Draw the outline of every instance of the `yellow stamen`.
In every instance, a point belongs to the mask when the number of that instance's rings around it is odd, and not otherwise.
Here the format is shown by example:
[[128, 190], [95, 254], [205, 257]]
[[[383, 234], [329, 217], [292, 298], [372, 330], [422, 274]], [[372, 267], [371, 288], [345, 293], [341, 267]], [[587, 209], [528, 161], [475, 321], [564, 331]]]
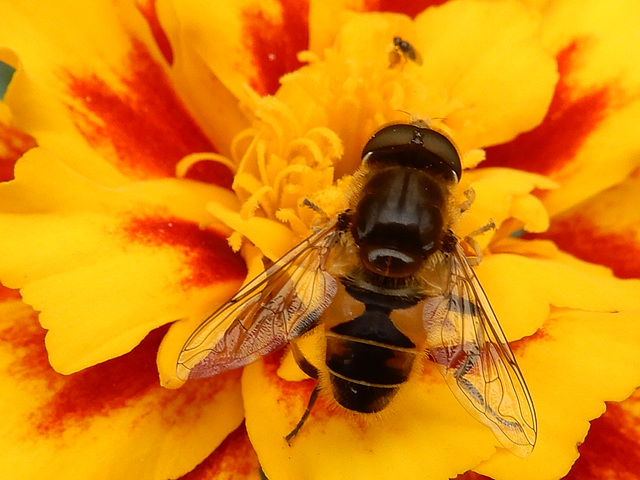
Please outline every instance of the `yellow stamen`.
[[284, 223], [288, 223], [291, 229], [299, 236], [303, 237], [309, 234], [308, 224], [302, 221], [298, 214], [292, 209], [288, 208], [283, 208], [276, 211], [276, 218], [280, 221]]
[[267, 196], [274, 191], [270, 186], [263, 186], [249, 197], [249, 199], [244, 202], [240, 210], [241, 218], [247, 219], [255, 214], [255, 213], [260, 207], [264, 210], [266, 217], [271, 217], [273, 214], [273, 208]]
[[185, 178], [189, 170], [196, 164], [200, 162], [207, 161], [221, 164], [227, 166], [235, 174], [237, 167], [236, 163], [224, 156], [213, 152], [195, 152], [187, 155], [177, 162], [175, 169], [177, 179], [178, 178]]
[[281, 193], [281, 184], [289, 174], [296, 173], [301, 173], [310, 171], [312, 169], [306, 165], [293, 164], [295, 165], [290, 165], [282, 170], [280, 172], [276, 177], [274, 183], [274, 190], [276, 197], [280, 197]]
[[238, 173], [235, 177], [233, 185], [233, 189], [240, 195], [242, 193], [237, 190], [242, 190], [246, 191], [250, 196], [264, 186], [256, 177], [249, 173]]
[[270, 184], [267, 172], [267, 152], [266, 154], [267, 146], [265, 140], [258, 139], [256, 142], [255, 147], [257, 159], [256, 163], [259, 171], [260, 177], [260, 181], [265, 185]]
[[316, 144], [325, 146], [326, 153], [321, 158], [325, 161], [318, 161], [318, 166], [332, 166], [334, 161], [335, 162], [340, 160], [344, 152], [342, 142], [339, 136], [331, 129], [324, 127], [316, 127], [309, 130], [305, 136], [315, 142]]
[[256, 130], [252, 128], [247, 128], [239, 133], [233, 138], [230, 149], [232, 158], [235, 162], [239, 164], [241, 160], [247, 153], [249, 149], [249, 146], [242, 146], [243, 142], [248, 142], [248, 145], [250, 145], [253, 139], [257, 134]]

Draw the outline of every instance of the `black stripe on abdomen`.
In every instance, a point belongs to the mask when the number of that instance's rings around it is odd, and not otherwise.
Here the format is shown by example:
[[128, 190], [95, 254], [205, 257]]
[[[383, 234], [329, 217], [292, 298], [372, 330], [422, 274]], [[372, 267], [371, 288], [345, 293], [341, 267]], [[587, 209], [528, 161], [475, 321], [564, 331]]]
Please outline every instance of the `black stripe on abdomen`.
[[416, 353], [414, 343], [395, 327], [389, 316], [390, 311], [368, 306], [364, 313], [351, 321], [339, 324], [326, 333], [327, 346], [326, 353], [326, 360], [335, 399], [345, 408], [365, 413], [380, 411], [391, 401], [400, 386], [408, 380]]

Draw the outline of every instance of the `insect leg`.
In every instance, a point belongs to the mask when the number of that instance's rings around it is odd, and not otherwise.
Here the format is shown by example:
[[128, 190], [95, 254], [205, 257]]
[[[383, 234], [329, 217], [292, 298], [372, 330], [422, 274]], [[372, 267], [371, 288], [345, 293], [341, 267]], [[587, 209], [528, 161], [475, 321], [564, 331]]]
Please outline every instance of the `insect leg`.
[[454, 372], [454, 376], [460, 388], [465, 391], [467, 396], [473, 398], [477, 404], [483, 407], [485, 415], [498, 425], [502, 425], [510, 429], [524, 433], [521, 425], [500, 414], [495, 410], [486, 402], [485, 397], [472, 382], [464, 377], [474, 366], [480, 358], [480, 353], [477, 346], [469, 351]]
[[301, 205], [307, 207], [323, 216], [328, 218], [328, 215], [318, 206], [309, 199], [309, 198], [305, 197], [302, 202]]
[[480, 404], [486, 406], [485, 401], [483, 396], [473, 384], [468, 379], [464, 378], [466, 374], [470, 372], [480, 358], [480, 354], [476, 345], [468, 352], [460, 352], [465, 357], [460, 362], [453, 375], [456, 379], [460, 387], [464, 390]]
[[[296, 343], [293, 340], [290, 344], [291, 350], [295, 360], [301, 370], [311, 378], [318, 379], [318, 369], [308, 361]], [[319, 391], [319, 386], [316, 385], [310, 396], [307, 406], [303, 415], [296, 426], [285, 438], [288, 444], [290, 445], [293, 438], [298, 432], [306, 421], [317, 399]]]
[[285, 439], [290, 446], [293, 438], [299, 431], [308, 418], [312, 408], [317, 400], [320, 389], [317, 383], [310, 396], [307, 406], [303, 415], [299, 421], [296, 426], [285, 438]]
[[291, 351], [298, 366], [305, 374], [314, 379], [318, 379], [318, 369], [308, 361], [296, 343], [293, 340], [290, 344]]
[[461, 360], [459, 364], [454, 373], [454, 377], [459, 380], [465, 375], [474, 367], [478, 360], [480, 356], [479, 352], [478, 347], [474, 345], [468, 352], [461, 352], [460, 355], [464, 355], [464, 359]]
[[470, 208], [472, 204], [475, 199], [475, 191], [471, 187], [469, 188], [463, 192], [467, 199], [459, 205], [460, 213], [464, 212]]
[[473, 257], [467, 257], [467, 259], [471, 265], [477, 265], [481, 262], [482, 258], [482, 250], [480, 246], [476, 241], [474, 237], [483, 233], [489, 230], [497, 228], [493, 220], [490, 220], [487, 224], [472, 232], [464, 237], [464, 241], [473, 249], [475, 256]]

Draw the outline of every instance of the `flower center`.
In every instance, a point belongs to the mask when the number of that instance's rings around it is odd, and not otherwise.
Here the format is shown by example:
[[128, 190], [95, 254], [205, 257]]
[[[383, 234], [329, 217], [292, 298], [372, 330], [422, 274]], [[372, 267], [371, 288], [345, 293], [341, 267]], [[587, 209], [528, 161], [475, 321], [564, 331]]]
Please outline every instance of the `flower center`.
[[[407, 123], [419, 119], [441, 131], [450, 132], [443, 120], [452, 104], [430, 92], [415, 70], [420, 65], [399, 55], [393, 36], [389, 35], [388, 46], [376, 49], [373, 56], [359, 56], [352, 51], [344, 52], [338, 47], [326, 49], [322, 59], [312, 52], [301, 52], [298, 57], [307, 64], [303, 67], [282, 77], [281, 86], [275, 96], [260, 97], [251, 92], [244, 101], [246, 110], [254, 116], [253, 126], [237, 134], [232, 145], [230, 159], [214, 154], [185, 157], [179, 166], [183, 171], [198, 161], [206, 160], [219, 162], [229, 166], [235, 173], [232, 187], [241, 203], [239, 212], [243, 221], [258, 216], [286, 223], [298, 238], [306, 237], [321, 212], [332, 217], [348, 208], [347, 201], [351, 175], [360, 166], [362, 149], [373, 133], [382, 125], [390, 123]], [[420, 106], [428, 105], [429, 112]]]

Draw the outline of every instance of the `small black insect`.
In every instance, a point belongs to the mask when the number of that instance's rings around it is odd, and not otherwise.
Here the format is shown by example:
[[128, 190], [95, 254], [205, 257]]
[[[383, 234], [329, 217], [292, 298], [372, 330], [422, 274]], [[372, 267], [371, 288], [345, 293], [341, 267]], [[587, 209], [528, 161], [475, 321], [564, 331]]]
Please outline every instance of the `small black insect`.
[[420, 54], [413, 46], [413, 45], [399, 37], [394, 37], [393, 41], [394, 49], [390, 54], [390, 62], [392, 67], [400, 63], [401, 59], [410, 60], [414, 62], [418, 65], [422, 65], [423, 62]]

